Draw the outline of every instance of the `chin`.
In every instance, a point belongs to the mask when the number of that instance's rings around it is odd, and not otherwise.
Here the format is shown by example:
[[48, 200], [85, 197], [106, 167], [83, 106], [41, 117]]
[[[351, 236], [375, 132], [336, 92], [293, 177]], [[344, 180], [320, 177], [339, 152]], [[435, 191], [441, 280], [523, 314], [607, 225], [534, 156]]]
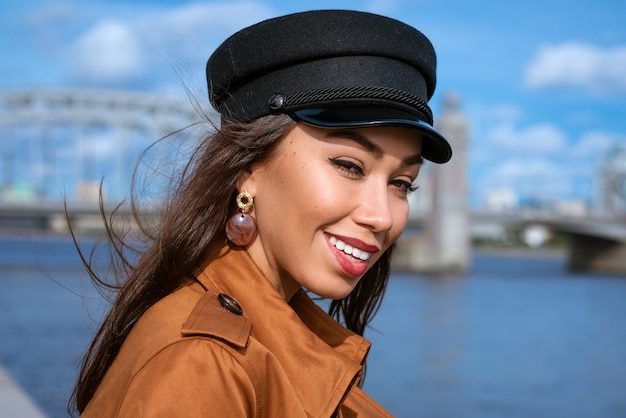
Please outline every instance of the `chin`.
[[345, 288], [321, 289], [307, 289], [311, 292], [322, 298], [333, 300], [339, 300], [344, 298], [348, 296], [354, 289], [354, 287], [343, 287]]

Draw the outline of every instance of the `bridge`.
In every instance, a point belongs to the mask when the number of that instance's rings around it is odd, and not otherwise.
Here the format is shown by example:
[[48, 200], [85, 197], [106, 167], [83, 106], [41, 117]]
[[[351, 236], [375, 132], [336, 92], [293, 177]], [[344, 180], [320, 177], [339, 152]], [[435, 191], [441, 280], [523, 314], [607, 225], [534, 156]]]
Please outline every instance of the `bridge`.
[[472, 214], [472, 222], [474, 226], [487, 225], [496, 225], [518, 231], [530, 231], [534, 228], [544, 228], [554, 233], [558, 233], [566, 237], [567, 243], [567, 258], [568, 268], [573, 271], [592, 271], [612, 273], [626, 273], [626, 216], [566, 216], [558, 213], [535, 211], [519, 211], [504, 213], [485, 212]]
[[[86, 91], [78, 90], [36, 91], [0, 91], [0, 132], [2, 136], [0, 166], [0, 233], [68, 233], [64, 201], [73, 225], [85, 233], [101, 233], [102, 224], [99, 216], [98, 191], [102, 177], [106, 205], [126, 198], [135, 162], [141, 151], [158, 139], [172, 132], [178, 132], [152, 149], [151, 162], [186, 151], [198, 135], [197, 131], [178, 131], [184, 127], [193, 125], [203, 118], [186, 97], [176, 98], [129, 91]], [[423, 187], [418, 194], [425, 202], [416, 202], [419, 210], [412, 214], [410, 224], [399, 245], [397, 256], [399, 267], [414, 270], [440, 272], [457, 272], [468, 268], [469, 241], [479, 230], [498, 228], [526, 230], [539, 226], [568, 236], [568, 264], [571, 269], [626, 273], [626, 219], [617, 217], [566, 217], [545, 212], [521, 212], [503, 213], [469, 212], [464, 181], [445, 173], [463, 173], [465, 138], [463, 119], [453, 110], [444, 114], [437, 127], [454, 142], [455, 160], [440, 173], [424, 172], [432, 188]], [[132, 227], [130, 210], [123, 206], [119, 210], [117, 219], [127, 227]], [[142, 192], [149, 199], [153, 190], [148, 186]], [[166, 169], [162, 181], [168, 181]]]
[[[626, 218], [610, 217], [564, 217], [555, 213], [535, 212], [531, 213], [517, 212], [501, 213], [474, 211], [469, 214], [469, 224], [475, 227], [471, 238], [477, 238], [481, 236], [480, 230], [498, 228], [502, 230], [523, 231], [538, 227], [545, 227], [554, 233], [563, 234], [567, 238], [568, 268], [573, 271], [590, 271], [614, 273], [626, 273]], [[73, 200], [67, 203], [67, 214], [63, 202], [54, 201], [22, 202], [0, 202], [0, 233], [28, 234], [65, 234], [69, 232], [67, 219], [80, 234], [95, 235], [103, 234], [103, 226], [98, 202]], [[425, 225], [428, 221], [428, 215], [424, 213], [412, 217], [403, 240], [410, 240], [416, 238], [421, 241], [425, 238], [423, 233]], [[115, 219], [119, 227], [130, 231], [134, 226], [130, 207], [122, 206], [117, 210]], [[157, 213], [148, 211], [143, 212], [145, 219], [152, 219]], [[115, 207], [104, 207], [109, 214]]]
[[[35, 90], [31, 91], [0, 91], [0, 133], [1, 137], [0, 184], [2, 200], [55, 199], [59, 201], [63, 198], [78, 199], [92, 196], [102, 177], [106, 179], [104, 185], [112, 197], [118, 197], [122, 190], [127, 188], [139, 152], [158, 139], [200, 120], [199, 114], [191, 105], [189, 99], [137, 92], [98, 90]], [[183, 141], [189, 137], [181, 134], [155, 148], [154, 152], [166, 155], [180, 151]]]

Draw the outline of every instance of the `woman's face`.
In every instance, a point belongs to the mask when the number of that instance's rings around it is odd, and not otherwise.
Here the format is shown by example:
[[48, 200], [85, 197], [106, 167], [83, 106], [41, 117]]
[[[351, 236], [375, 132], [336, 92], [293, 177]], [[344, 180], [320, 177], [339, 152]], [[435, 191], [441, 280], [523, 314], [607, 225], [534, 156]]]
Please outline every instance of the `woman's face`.
[[269, 160], [253, 166], [250, 173], [240, 180], [239, 191], [246, 190], [254, 197], [253, 215], [258, 225], [258, 236], [247, 249], [253, 259], [266, 276], [288, 300], [300, 286], [320, 296], [333, 299], [343, 298], [351, 292], [364, 274], [398, 238], [406, 225], [408, 213], [407, 193], [417, 177], [421, 164], [421, 142], [416, 131], [398, 127], [385, 127], [350, 129], [322, 129], [298, 123], [286, 133]]

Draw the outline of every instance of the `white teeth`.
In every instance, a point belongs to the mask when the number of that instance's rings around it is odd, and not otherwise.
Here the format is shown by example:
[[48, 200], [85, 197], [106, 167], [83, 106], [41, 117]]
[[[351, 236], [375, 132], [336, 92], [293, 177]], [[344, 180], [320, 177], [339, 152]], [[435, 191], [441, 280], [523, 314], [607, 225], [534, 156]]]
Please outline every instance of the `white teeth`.
[[329, 238], [330, 243], [334, 246], [339, 250], [353, 257], [361, 260], [366, 261], [371, 257], [372, 254], [349, 245], [333, 236]]

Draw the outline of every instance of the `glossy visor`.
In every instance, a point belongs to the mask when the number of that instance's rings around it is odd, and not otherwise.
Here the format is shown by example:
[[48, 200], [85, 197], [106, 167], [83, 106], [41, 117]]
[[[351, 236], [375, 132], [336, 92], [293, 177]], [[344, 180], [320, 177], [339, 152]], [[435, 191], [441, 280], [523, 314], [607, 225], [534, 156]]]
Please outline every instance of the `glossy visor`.
[[344, 107], [299, 109], [289, 112], [296, 120], [318, 127], [329, 128], [353, 128], [383, 126], [402, 126], [415, 129], [422, 134], [422, 154], [425, 159], [437, 163], [446, 163], [452, 158], [452, 150], [450, 144], [437, 130], [428, 123], [422, 120], [418, 116], [400, 109], [375, 107], [348, 106]]

